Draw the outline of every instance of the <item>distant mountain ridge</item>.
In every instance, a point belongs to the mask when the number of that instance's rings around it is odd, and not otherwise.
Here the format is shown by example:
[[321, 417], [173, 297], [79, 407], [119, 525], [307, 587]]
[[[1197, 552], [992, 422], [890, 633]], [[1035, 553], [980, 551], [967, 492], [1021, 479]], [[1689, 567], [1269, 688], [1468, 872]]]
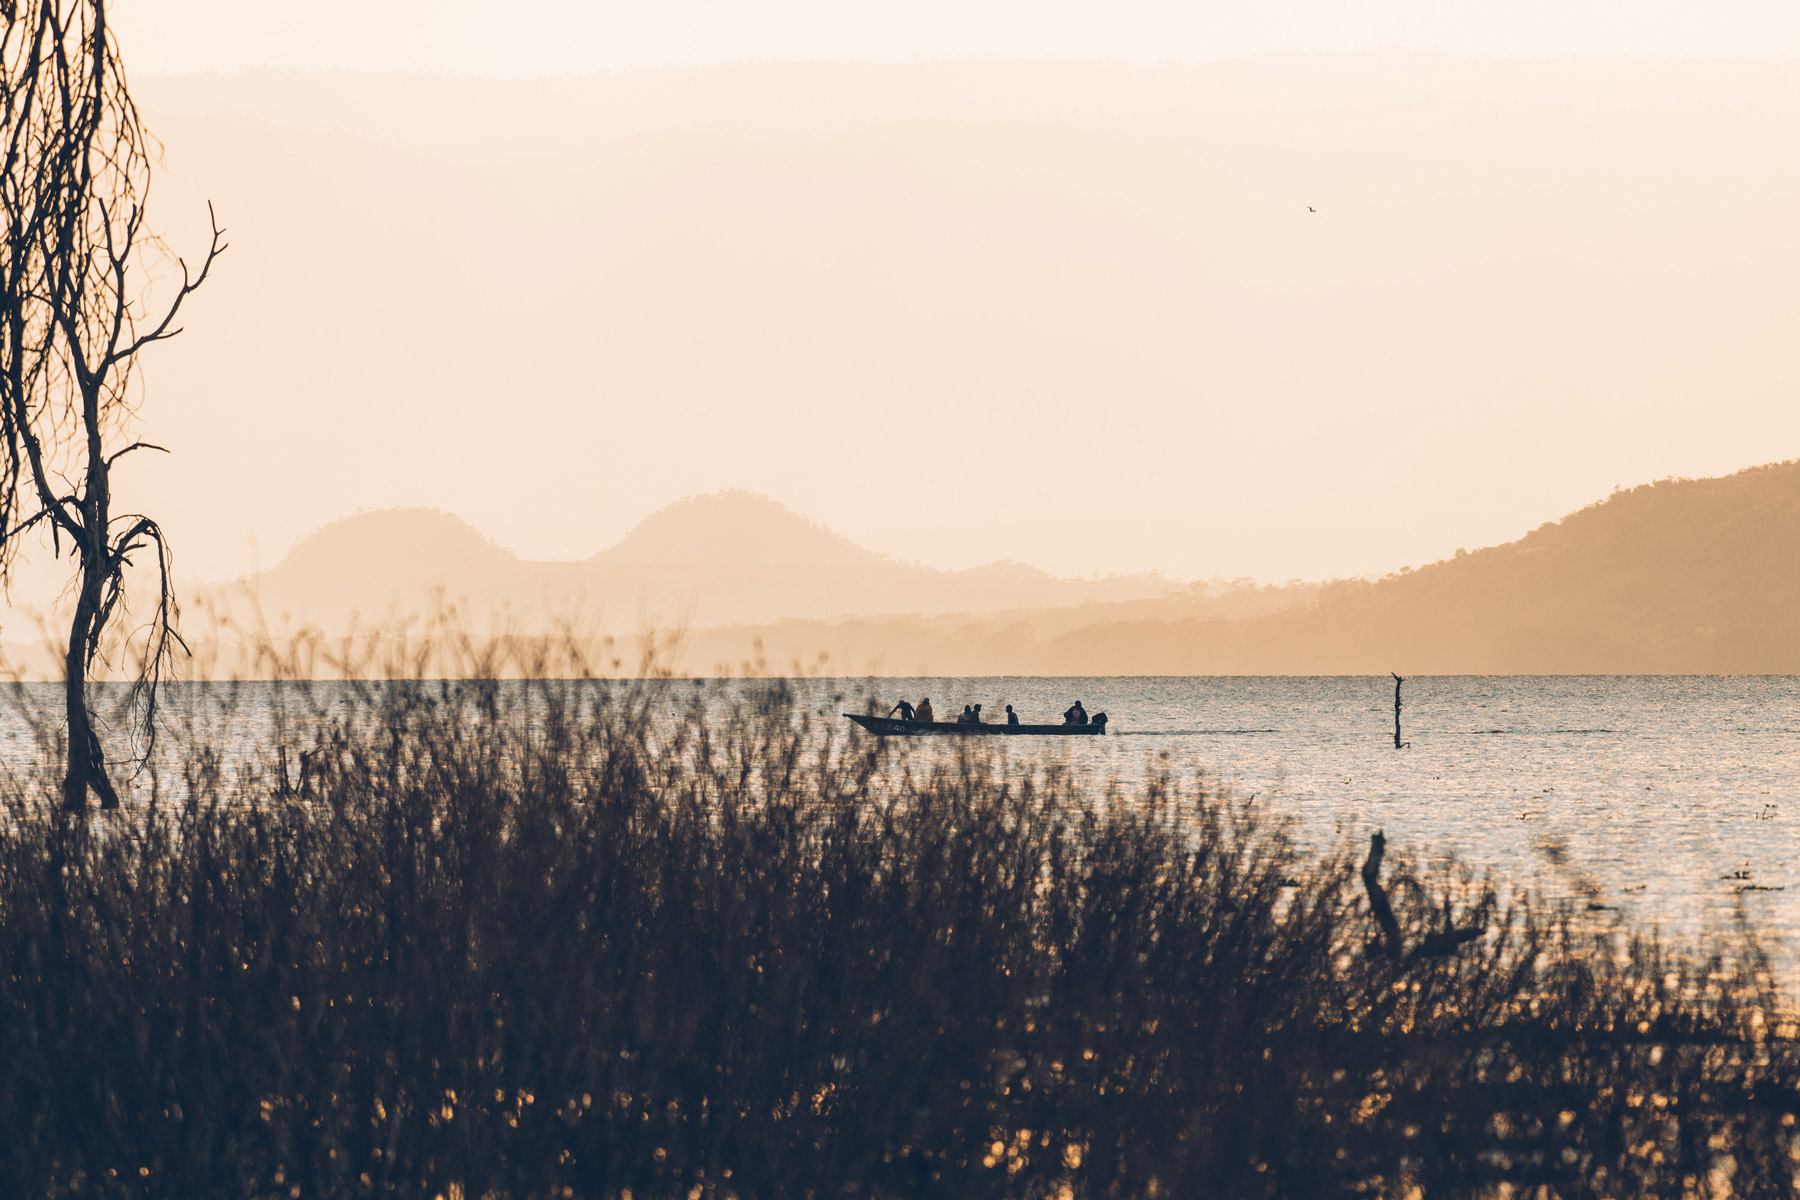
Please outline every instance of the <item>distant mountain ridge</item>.
[[704, 634], [690, 649], [689, 667], [738, 661], [737, 646], [756, 642], [770, 662], [810, 661], [823, 651], [850, 674], [874, 664], [891, 673], [998, 674], [1567, 674], [1800, 673], [1800, 461], [1787, 461], [1710, 479], [1669, 479], [1624, 490], [1509, 542], [1382, 578], [1324, 583], [1301, 603], [1220, 617], [1178, 597], [1129, 604], [1088, 606], [1080, 621], [1050, 612], [1006, 614], [1003, 618], [803, 623]]
[[963, 571], [940, 571], [875, 553], [765, 496], [735, 489], [681, 499], [646, 516], [616, 543], [579, 562], [525, 561], [453, 515], [430, 509], [395, 509], [363, 513], [329, 524], [303, 539], [276, 565], [245, 583], [265, 612], [336, 628], [356, 614], [363, 620], [429, 609], [438, 599], [465, 601], [474, 615], [505, 608], [517, 618], [583, 612], [619, 629], [715, 626], [790, 619], [823, 619], [850, 615], [972, 613], [1157, 597], [1180, 586], [1159, 577], [1063, 580], [1017, 563], [1002, 562]]
[[354, 609], [373, 618], [406, 603], [417, 612], [436, 584], [471, 607], [556, 612], [596, 600], [614, 631], [682, 626], [689, 635], [664, 666], [689, 674], [826, 669], [839, 674], [1257, 674], [1800, 673], [1800, 460], [1708, 479], [1668, 479], [1621, 491], [1512, 541], [1378, 579], [1269, 587], [1053, 579], [1013, 563], [960, 572], [936, 571], [878, 556], [766, 498], [739, 491], [689, 498], [649, 516], [616, 544], [583, 563], [521, 561], [456, 518], [419, 509], [362, 514], [317, 532], [256, 582], [264, 599], [328, 627]]

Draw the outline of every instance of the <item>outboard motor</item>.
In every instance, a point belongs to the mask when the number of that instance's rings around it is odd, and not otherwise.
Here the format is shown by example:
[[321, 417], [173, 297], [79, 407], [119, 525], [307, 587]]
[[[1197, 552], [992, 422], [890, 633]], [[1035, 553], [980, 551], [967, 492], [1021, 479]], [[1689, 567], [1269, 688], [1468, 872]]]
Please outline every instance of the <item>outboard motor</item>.
[[1101, 735], [1105, 735], [1105, 728], [1108, 720], [1106, 712], [1101, 712], [1094, 715], [1090, 718], [1090, 723], [1099, 726], [1099, 731]]

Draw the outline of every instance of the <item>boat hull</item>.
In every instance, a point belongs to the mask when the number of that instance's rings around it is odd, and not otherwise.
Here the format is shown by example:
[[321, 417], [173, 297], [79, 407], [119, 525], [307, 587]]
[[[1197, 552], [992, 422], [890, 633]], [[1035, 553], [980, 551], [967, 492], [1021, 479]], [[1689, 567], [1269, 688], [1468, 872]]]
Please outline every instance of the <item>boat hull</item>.
[[881, 736], [953, 735], [960, 736], [1095, 736], [1105, 734], [1105, 722], [1077, 725], [1067, 724], [1039, 725], [992, 723], [926, 722], [844, 713], [845, 717], [872, 733]]

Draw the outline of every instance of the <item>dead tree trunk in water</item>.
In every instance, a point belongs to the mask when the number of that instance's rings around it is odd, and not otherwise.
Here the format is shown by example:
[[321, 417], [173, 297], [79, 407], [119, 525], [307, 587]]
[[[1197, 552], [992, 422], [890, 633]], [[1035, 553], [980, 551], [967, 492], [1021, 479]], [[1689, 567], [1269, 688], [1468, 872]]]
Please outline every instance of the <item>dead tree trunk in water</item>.
[[1456, 925], [1450, 895], [1444, 897], [1442, 930], [1427, 930], [1410, 952], [1406, 952], [1404, 935], [1379, 876], [1385, 852], [1385, 836], [1378, 830], [1371, 835], [1369, 853], [1360, 871], [1368, 897], [1372, 915], [1381, 932], [1381, 950], [1389, 958], [1410, 960], [1451, 956], [1462, 946], [1482, 936], [1492, 901], [1491, 891], [1474, 909], [1464, 912], [1473, 918], [1468, 925]]
[[1381, 931], [1384, 951], [1389, 957], [1400, 958], [1403, 952], [1403, 936], [1385, 890], [1378, 879], [1385, 850], [1384, 832], [1377, 830], [1371, 837], [1370, 851], [1361, 870], [1361, 875], [1369, 899], [1372, 914]]
[[1408, 748], [1410, 744], [1402, 741], [1401, 726], [1401, 710], [1402, 706], [1401, 687], [1405, 678], [1392, 673], [1395, 681], [1394, 714], [1394, 742], [1395, 748]]

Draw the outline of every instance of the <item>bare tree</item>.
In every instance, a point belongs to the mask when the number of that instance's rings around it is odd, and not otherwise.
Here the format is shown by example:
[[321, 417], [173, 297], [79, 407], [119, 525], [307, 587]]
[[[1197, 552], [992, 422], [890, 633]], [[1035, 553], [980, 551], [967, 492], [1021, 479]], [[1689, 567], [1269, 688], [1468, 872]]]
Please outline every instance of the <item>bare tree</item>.
[[[154, 743], [157, 691], [180, 640], [167, 543], [158, 522], [143, 514], [115, 512], [110, 473], [123, 455], [157, 446], [130, 438], [136, 412], [136, 369], [140, 351], [179, 332], [174, 320], [225, 247], [215, 218], [208, 252], [197, 273], [171, 254], [144, 224], [155, 150], [130, 94], [103, 0], [0, 0], [7, 26], [0, 47], [0, 116], [4, 119], [5, 155], [0, 185], [0, 456], [0, 578], [10, 579], [25, 534], [45, 526], [58, 557], [67, 552], [75, 562], [74, 606], [65, 658], [67, 745], [64, 803], [83, 810], [91, 789], [106, 808], [117, 805], [89, 698], [88, 680], [110, 621], [124, 610], [126, 571], [140, 551], [154, 554], [157, 600], [144, 628], [133, 699], [146, 737], [145, 754]], [[148, 304], [157, 267], [172, 262], [179, 269], [180, 285], [154, 309]]]

